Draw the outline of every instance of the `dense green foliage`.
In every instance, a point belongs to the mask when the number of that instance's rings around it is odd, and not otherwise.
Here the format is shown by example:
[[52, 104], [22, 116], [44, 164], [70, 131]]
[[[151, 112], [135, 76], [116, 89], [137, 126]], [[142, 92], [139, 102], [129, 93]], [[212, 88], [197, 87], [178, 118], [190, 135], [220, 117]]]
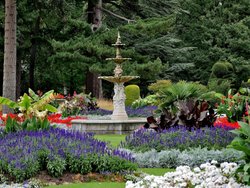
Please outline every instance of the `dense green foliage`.
[[[199, 81], [206, 85], [216, 69], [211, 69], [216, 62], [227, 62], [231, 64], [234, 71], [230, 79], [232, 87], [239, 88], [242, 82], [246, 82], [250, 75], [250, 64], [249, 60], [250, 42], [250, 2], [246, 0], [237, 1], [229, 0], [224, 2], [211, 0], [206, 1], [198, 0], [181, 0], [167, 1], [152, 0], [148, 1], [142, 0], [103, 1], [103, 10], [102, 27], [93, 33], [91, 29], [91, 25], [88, 21], [88, 0], [65, 0], [39, 1], [17, 0], [17, 7], [18, 14], [17, 21], [17, 62], [18, 72], [21, 76], [18, 81], [23, 93], [29, 88], [48, 90], [53, 89], [57, 92], [63, 92], [63, 88], [67, 88], [67, 93], [71, 93], [75, 90], [79, 93], [83, 91], [84, 83], [86, 79], [86, 73], [90, 71], [105, 75], [113, 75], [114, 63], [105, 61], [106, 57], [114, 57], [115, 51], [110, 45], [116, 41], [117, 27], [121, 31], [122, 40], [127, 46], [122, 52], [123, 57], [131, 57], [133, 61], [124, 63], [124, 75], [139, 75], [141, 79], [132, 81], [140, 86], [143, 97], [148, 93], [147, 86], [159, 79], [169, 79], [175, 82], [180, 80]], [[0, 1], [0, 8], [0, 62], [0, 70], [3, 63], [3, 57], [4, 31], [3, 27], [4, 19], [4, 2]], [[104, 82], [103, 86], [104, 96], [111, 97], [112, 85]]]
[[249, 23], [250, 15], [250, 2], [246, 0], [234, 1], [235, 0], [219, 1], [210, 0], [206, 1], [198, 0], [180, 0], [181, 7], [189, 12], [189, 14], [181, 14], [177, 15], [177, 33], [183, 41], [189, 45], [196, 47], [196, 48], [191, 54], [192, 58], [188, 59], [195, 64], [195, 78], [205, 83], [207, 82], [210, 75], [210, 71], [213, 64], [220, 60], [230, 62], [236, 70], [237, 78], [234, 78], [236, 88], [240, 86], [242, 80], [247, 80], [250, 74], [249, 69], [250, 64], [249, 59], [249, 41], [250, 27]]
[[245, 184], [250, 185], [250, 129], [249, 124], [248, 124], [244, 122], [240, 122], [240, 128], [236, 130], [231, 131], [238, 136], [233, 140], [229, 146], [230, 147], [236, 149], [236, 150], [244, 152], [244, 159], [246, 162], [246, 164], [242, 164], [238, 169], [236, 175], [238, 179], [242, 182], [247, 183]]
[[149, 90], [155, 93], [159, 92], [164, 89], [165, 89], [171, 85], [172, 84], [171, 80], [157, 80], [157, 82], [155, 83], [150, 84], [148, 87]]

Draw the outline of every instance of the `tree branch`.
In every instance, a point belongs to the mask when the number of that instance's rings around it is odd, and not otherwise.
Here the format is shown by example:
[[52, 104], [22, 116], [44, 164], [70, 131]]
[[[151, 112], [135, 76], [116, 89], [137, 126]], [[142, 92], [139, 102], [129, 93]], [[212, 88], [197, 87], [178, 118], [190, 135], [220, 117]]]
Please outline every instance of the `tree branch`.
[[136, 20], [132, 20], [119, 15], [108, 10], [102, 7], [101, 6], [101, 10], [103, 10], [103, 11], [108, 13], [116, 17], [126, 21], [129, 23], [132, 22], [136, 22]]

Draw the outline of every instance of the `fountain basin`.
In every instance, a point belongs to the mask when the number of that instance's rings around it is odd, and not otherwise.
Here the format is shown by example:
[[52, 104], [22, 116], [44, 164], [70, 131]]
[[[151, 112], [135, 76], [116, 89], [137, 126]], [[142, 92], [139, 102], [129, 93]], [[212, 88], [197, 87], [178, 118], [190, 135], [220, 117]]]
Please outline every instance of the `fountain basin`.
[[121, 64], [125, 61], [131, 60], [131, 58], [130, 58], [116, 57], [114, 58], [106, 58], [106, 60], [109, 60], [110, 62], [110, 60], [115, 62], [117, 64]]
[[114, 83], [124, 83], [134, 79], [139, 78], [139, 76], [122, 76], [118, 77], [112, 76], [102, 76], [97, 78], [101, 79]]
[[75, 130], [83, 132], [93, 132], [97, 134], [129, 134], [133, 132], [135, 130], [141, 127], [147, 122], [146, 118], [129, 118], [131, 119], [123, 120], [112, 120], [108, 119], [102, 120], [101, 119], [97, 120], [72, 120], [72, 129]]

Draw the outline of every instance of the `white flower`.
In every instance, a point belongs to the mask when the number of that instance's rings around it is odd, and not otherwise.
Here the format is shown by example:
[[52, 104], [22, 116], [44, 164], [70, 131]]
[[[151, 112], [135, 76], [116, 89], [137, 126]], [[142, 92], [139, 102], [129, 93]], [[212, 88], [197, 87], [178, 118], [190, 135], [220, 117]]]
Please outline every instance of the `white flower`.
[[213, 161], [212, 159], [211, 164], [215, 165], [219, 163], [218, 162], [214, 160]]
[[3, 114], [2, 116], [3, 118], [7, 118], [7, 114]]
[[196, 167], [193, 169], [195, 173], [197, 173], [201, 172], [201, 169], [198, 167]]
[[[189, 166], [181, 166], [177, 167], [175, 172], [166, 173], [164, 176], [152, 176], [150, 175], [145, 177], [141, 181], [134, 183], [130, 181], [126, 183], [126, 188], [154, 188], [158, 187], [162, 188], [183, 187], [187, 187], [189, 181], [195, 188], [222, 188], [226, 187], [231, 188], [245, 188], [246, 186], [237, 183], [232, 177], [228, 178], [234, 171], [237, 167], [237, 163], [222, 163], [219, 168], [218, 168], [210, 163], [205, 163], [199, 167], [194, 168], [192, 172]], [[227, 176], [224, 172], [228, 172]]]
[[188, 183], [184, 182], [178, 185], [181, 187], [186, 187], [188, 185], [186, 184]]

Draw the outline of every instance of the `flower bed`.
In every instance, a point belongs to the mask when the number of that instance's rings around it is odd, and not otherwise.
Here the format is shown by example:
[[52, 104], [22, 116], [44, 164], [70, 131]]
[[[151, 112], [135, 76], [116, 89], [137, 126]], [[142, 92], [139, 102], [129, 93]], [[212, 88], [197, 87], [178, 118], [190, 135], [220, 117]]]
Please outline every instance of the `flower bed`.
[[[71, 127], [72, 123], [70, 122], [75, 119], [87, 119], [87, 117], [79, 116], [70, 116], [66, 118], [62, 118], [62, 115], [60, 114], [51, 114], [47, 117], [49, 121], [52, 124], [64, 124], [68, 127]], [[2, 122], [7, 122], [6, 121], [9, 116], [12, 120], [13, 119], [17, 120], [17, 122], [23, 122], [24, 120], [23, 116], [18, 116], [18, 114], [14, 114], [10, 113], [9, 114], [0, 116], [0, 120], [2, 120]], [[0, 124], [0, 126], [4, 126], [4, 123], [2, 124]]]
[[177, 167], [175, 172], [169, 172], [162, 176], [158, 176], [148, 175], [139, 180], [135, 182], [129, 181], [126, 182], [126, 188], [134, 188], [159, 187], [163, 188], [186, 187], [197, 187], [195, 188], [209, 187], [207, 188], [222, 187], [247, 188], [247, 186], [237, 183], [235, 179], [231, 177], [238, 167], [236, 163], [226, 163], [228, 162], [223, 163], [218, 167], [216, 167], [217, 161], [213, 161], [210, 163], [206, 163], [199, 166], [201, 167], [197, 167], [192, 170], [189, 166], [181, 166]]
[[75, 173], [79, 173], [84, 174], [90, 172], [119, 172], [129, 170], [135, 170], [137, 166], [133, 163], [133, 159], [131, 155], [123, 151], [109, 149], [105, 142], [99, 141], [93, 138], [93, 134], [88, 133], [83, 133], [50, 128], [49, 130], [37, 131], [21, 131], [14, 133], [10, 133], [0, 138], [0, 171], [10, 175], [14, 179], [19, 182], [34, 176], [41, 170], [46, 169], [51, 176], [58, 177], [62, 175], [64, 171], [69, 171]]
[[194, 148], [197, 147], [206, 147], [209, 149], [213, 148], [218, 149], [225, 147], [232, 141], [234, 137], [233, 134], [228, 131], [228, 129], [211, 127], [212, 128], [195, 129], [189, 132], [185, 127], [175, 127], [165, 130], [161, 132], [152, 131], [141, 129], [126, 137], [126, 141], [121, 144], [121, 147], [127, 148], [132, 150], [141, 151], [147, 151], [153, 148], [158, 151], [170, 149], [172, 148], [177, 149], [184, 150], [190, 147]]

